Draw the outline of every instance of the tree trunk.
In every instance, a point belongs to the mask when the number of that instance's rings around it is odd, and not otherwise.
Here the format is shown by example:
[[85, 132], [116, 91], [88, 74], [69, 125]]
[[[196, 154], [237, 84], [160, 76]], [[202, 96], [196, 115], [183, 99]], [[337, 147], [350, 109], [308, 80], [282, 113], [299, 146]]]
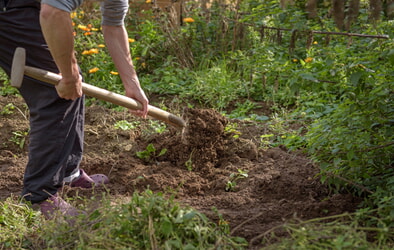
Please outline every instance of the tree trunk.
[[345, 25], [345, 30], [349, 31], [353, 22], [357, 19], [358, 13], [359, 15], [360, 0], [350, 0], [349, 5], [346, 22]]
[[382, 1], [380, 0], [370, 0], [370, 6], [371, 10], [370, 17], [372, 21], [377, 21], [381, 18], [380, 17], [382, 10]]
[[386, 14], [386, 15], [389, 19], [393, 19], [394, 17], [394, 0], [386, 0], [385, 10]]
[[294, 0], [280, 0], [280, 5], [282, 8], [286, 8], [288, 5], [292, 5], [294, 4]]
[[[345, 0], [332, 0], [333, 16], [337, 27], [341, 30], [345, 29], [344, 28], [345, 11], [344, 13], [345, 6]], [[370, 0], [373, 1], [375, 0]]]
[[308, 0], [306, 4], [306, 11], [308, 14], [308, 18], [313, 19], [317, 18], [318, 17], [317, 8], [317, 0]]

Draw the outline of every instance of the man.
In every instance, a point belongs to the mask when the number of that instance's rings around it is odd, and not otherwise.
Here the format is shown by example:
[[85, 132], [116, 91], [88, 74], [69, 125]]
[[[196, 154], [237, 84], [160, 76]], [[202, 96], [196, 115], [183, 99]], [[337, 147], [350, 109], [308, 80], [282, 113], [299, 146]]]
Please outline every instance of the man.
[[[22, 86], [19, 91], [29, 107], [30, 117], [30, 132], [29, 157], [24, 177], [23, 197], [33, 204], [37, 204], [46, 218], [51, 218], [55, 210], [67, 215], [77, 215], [77, 210], [57, 195], [57, 190], [66, 183], [76, 187], [88, 188], [109, 182], [105, 175], [88, 175], [78, 167], [82, 159], [83, 143], [84, 111], [84, 98], [81, 87], [82, 79], [74, 51], [73, 29], [70, 12], [82, 4], [83, 0], [44, 0], [40, 2], [35, 0], [0, 0], [0, 65], [9, 76], [13, 55], [16, 47], [23, 47], [27, 50], [26, 64], [61, 74], [62, 78], [56, 87], [25, 76]], [[124, 20], [128, 7], [128, 0], [105, 0], [101, 2], [102, 20], [102, 29], [108, 49], [121, 77], [127, 96], [131, 97], [142, 103], [142, 110], [132, 111], [135, 115], [146, 117], [148, 110], [148, 100], [140, 86], [139, 81], [131, 60], [127, 33], [124, 26]]]

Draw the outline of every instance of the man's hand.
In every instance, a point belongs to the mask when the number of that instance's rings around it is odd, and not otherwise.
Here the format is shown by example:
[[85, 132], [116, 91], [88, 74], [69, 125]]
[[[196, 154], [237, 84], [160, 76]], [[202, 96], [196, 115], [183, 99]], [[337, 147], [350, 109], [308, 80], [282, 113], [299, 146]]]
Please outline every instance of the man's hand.
[[141, 89], [139, 81], [137, 77], [136, 77], [130, 82], [135, 82], [129, 85], [125, 85], [126, 96], [134, 99], [142, 104], [143, 109], [141, 110], [130, 110], [131, 113], [137, 116], [144, 118], [146, 118], [148, 113], [148, 108], [149, 102], [143, 90]]
[[69, 78], [62, 77], [61, 81], [56, 85], [56, 89], [58, 94], [61, 98], [74, 100], [82, 96], [82, 78], [80, 74], [78, 73], [76, 77], [67, 77]]

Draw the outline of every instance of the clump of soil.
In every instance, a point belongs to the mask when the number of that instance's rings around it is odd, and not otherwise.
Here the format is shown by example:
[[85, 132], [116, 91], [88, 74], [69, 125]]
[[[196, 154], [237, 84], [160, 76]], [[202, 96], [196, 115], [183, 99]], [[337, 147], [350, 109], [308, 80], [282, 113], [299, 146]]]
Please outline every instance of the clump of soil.
[[249, 140], [234, 138], [233, 134], [225, 133], [225, 128], [228, 122], [228, 120], [215, 110], [209, 109], [184, 109], [184, 115], [187, 125], [181, 133], [173, 130], [170, 134], [163, 134], [163, 138], [157, 137], [155, 143], [162, 149], [167, 149], [166, 155], [160, 158], [166, 160], [179, 167], [188, 167], [193, 170], [203, 174], [214, 174], [214, 168], [219, 168], [225, 165], [233, 158], [237, 159], [240, 157], [253, 160], [257, 158], [258, 153], [256, 145]]
[[[212, 109], [185, 109], [183, 116], [189, 125], [182, 131], [170, 127], [165, 133], [158, 133], [153, 130], [150, 121], [131, 117], [128, 112], [118, 112], [97, 106], [87, 107], [85, 131], [85, 152], [81, 167], [88, 173], [102, 173], [108, 175], [111, 181], [108, 187], [110, 194], [115, 197], [128, 197], [134, 192], [149, 188], [153, 191], [171, 192], [180, 202], [189, 205], [209, 216], [214, 222], [220, 218], [211, 210], [214, 206], [230, 226], [233, 235], [246, 238], [250, 243], [250, 249], [258, 249], [261, 245], [261, 236], [270, 229], [294, 218], [307, 219], [337, 214], [354, 210], [359, 201], [350, 195], [331, 195], [326, 187], [315, 177], [319, 170], [305, 155], [289, 152], [283, 148], [260, 149], [258, 143], [258, 138], [266, 129], [263, 124], [246, 123], [234, 120], [230, 121]], [[28, 131], [27, 113], [22, 99], [13, 97], [0, 97], [0, 111], [11, 102], [16, 108], [12, 114], [1, 114], [0, 133], [0, 199], [4, 199], [12, 194], [19, 194], [22, 188], [22, 181], [25, 165], [27, 161], [26, 143], [22, 147], [13, 141], [14, 131]], [[127, 131], [116, 129], [114, 125], [119, 120], [137, 121], [139, 125]], [[145, 150], [149, 144], [153, 145], [156, 151], [149, 160], [139, 158], [136, 153]], [[225, 131], [226, 125], [230, 122], [238, 124], [239, 137], [235, 139], [234, 134]], [[74, 188], [64, 188], [64, 195], [73, 195], [77, 193], [84, 195], [92, 195], [88, 192]], [[241, 171], [248, 176], [234, 180], [232, 177]], [[154, 155], [164, 149], [166, 153], [161, 156]], [[234, 185], [228, 189], [229, 180]]]

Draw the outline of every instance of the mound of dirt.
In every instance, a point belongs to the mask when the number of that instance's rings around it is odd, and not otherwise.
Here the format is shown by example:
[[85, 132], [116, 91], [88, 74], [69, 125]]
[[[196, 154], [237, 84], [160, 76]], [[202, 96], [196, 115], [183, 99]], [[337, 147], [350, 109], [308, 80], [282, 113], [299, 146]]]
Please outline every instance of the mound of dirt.
[[[246, 238], [250, 243], [250, 249], [258, 249], [261, 245], [262, 236], [272, 228], [294, 218], [307, 219], [354, 211], [360, 201], [349, 195], [331, 195], [328, 189], [315, 177], [319, 170], [305, 155], [290, 152], [282, 148], [259, 149], [259, 138], [266, 130], [263, 124], [256, 124], [237, 121], [230, 121], [214, 110], [206, 109], [185, 109], [183, 116], [188, 125], [183, 131], [170, 127], [163, 133], [156, 132], [153, 128], [152, 121], [131, 117], [127, 112], [118, 112], [98, 106], [87, 107], [85, 133], [85, 153], [81, 166], [86, 172], [107, 174], [112, 182], [108, 186], [111, 196], [128, 198], [133, 192], [148, 189], [174, 194], [181, 203], [189, 205], [204, 213], [214, 221], [220, 220], [211, 208], [216, 208], [222, 216], [229, 223], [233, 235]], [[21, 139], [28, 128], [27, 112], [22, 99], [13, 97], [0, 97], [0, 111], [5, 109], [7, 104], [12, 103], [14, 107], [11, 114], [1, 113], [0, 132], [0, 199], [4, 199], [12, 194], [20, 194], [24, 169], [27, 160], [26, 145], [28, 141], [21, 143]], [[126, 131], [115, 128], [114, 124], [121, 120], [134, 121], [136, 127]], [[238, 136], [225, 130], [226, 126], [229, 122], [238, 124]], [[76, 193], [90, 195], [89, 192], [66, 187], [63, 195], [72, 195]], [[138, 152], [148, 151], [149, 145], [151, 149], [145, 158], [136, 156]]]

